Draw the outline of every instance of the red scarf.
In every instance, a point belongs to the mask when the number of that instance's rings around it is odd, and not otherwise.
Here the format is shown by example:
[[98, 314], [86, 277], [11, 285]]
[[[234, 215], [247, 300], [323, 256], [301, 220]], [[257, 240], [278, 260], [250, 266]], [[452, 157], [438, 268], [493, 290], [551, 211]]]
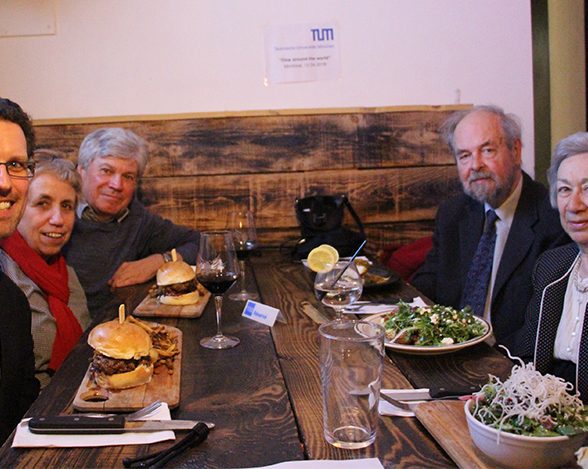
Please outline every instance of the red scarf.
[[81, 337], [82, 331], [80, 324], [68, 306], [69, 296], [68, 273], [64, 257], [60, 254], [56, 261], [50, 264], [29, 246], [19, 232], [15, 230], [11, 236], [1, 241], [0, 245], [19, 266], [22, 271], [47, 295], [49, 308], [56, 322], [56, 335], [49, 364], [50, 369], [56, 371]]

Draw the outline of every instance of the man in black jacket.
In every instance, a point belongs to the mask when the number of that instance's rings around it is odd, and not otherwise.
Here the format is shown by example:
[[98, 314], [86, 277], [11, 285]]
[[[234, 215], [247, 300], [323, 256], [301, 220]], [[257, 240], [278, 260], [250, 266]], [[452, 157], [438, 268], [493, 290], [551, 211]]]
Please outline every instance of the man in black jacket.
[[474, 275], [471, 268], [484, 228], [486, 211], [492, 210], [497, 214], [495, 243], [490, 254], [491, 269], [478, 314], [491, 322], [497, 343], [512, 347], [513, 333], [522, 327], [527, 306], [532, 294], [531, 277], [534, 264], [539, 255], [546, 250], [570, 242], [560, 226], [557, 212], [551, 208], [546, 187], [532, 180], [521, 168], [521, 131], [517, 119], [495, 106], [479, 106], [452, 115], [443, 126], [442, 132], [456, 159], [457, 170], [465, 192], [441, 204], [437, 213], [432, 250], [413, 279], [413, 285], [437, 303], [458, 308], [469, 304], [470, 287], [466, 288], [466, 280]]
[[[25, 295], [9, 278], [0, 271], [0, 445], [6, 439], [39, 393], [39, 384], [34, 375], [34, 365], [33, 344], [31, 332], [31, 311]], [[30, 179], [35, 169], [31, 159], [34, 148], [34, 132], [28, 115], [16, 103], [0, 97], [0, 238], [5, 238], [15, 230], [24, 209]]]

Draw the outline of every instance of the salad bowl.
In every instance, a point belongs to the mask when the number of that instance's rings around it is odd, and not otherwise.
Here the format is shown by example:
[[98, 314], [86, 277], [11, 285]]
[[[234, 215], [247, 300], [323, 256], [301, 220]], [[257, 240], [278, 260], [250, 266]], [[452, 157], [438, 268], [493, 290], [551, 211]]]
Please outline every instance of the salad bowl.
[[493, 460], [507, 467], [526, 468], [553, 468], [563, 466], [567, 467], [574, 462], [574, 454], [583, 444], [585, 436], [583, 433], [572, 436], [549, 436], [543, 437], [520, 435], [497, 430], [477, 420], [472, 414], [472, 406], [476, 404], [473, 399], [465, 403], [465, 412], [467, 424], [473, 443], [480, 451]]

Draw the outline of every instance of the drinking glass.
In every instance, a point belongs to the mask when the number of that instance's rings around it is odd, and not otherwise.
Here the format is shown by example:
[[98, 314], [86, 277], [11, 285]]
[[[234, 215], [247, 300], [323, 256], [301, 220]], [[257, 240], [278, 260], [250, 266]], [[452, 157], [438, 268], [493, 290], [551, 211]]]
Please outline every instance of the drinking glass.
[[230, 299], [238, 301], [256, 300], [259, 296], [254, 292], [247, 291], [246, 286], [246, 260], [250, 254], [257, 246], [257, 238], [253, 212], [248, 210], [246, 211], [231, 212], [229, 215], [228, 228], [232, 233], [236, 251], [240, 266], [241, 276], [241, 290], [237, 293], [229, 294]]
[[360, 298], [363, 288], [363, 282], [361, 277], [354, 262], [353, 262], [346, 268], [348, 261], [343, 260], [336, 263], [332, 270], [322, 273], [317, 273], [315, 279], [314, 286], [316, 298], [321, 300], [323, 304], [334, 309], [336, 313], [336, 320], [342, 319], [342, 310], [356, 301]]
[[338, 320], [323, 324], [319, 328], [320, 345], [319, 352], [323, 400], [323, 418], [324, 436], [329, 443], [339, 448], [354, 449], [367, 447], [375, 441], [378, 422], [378, 407], [384, 351], [384, 327], [370, 322], [353, 320], [345, 321]]
[[199, 248], [196, 265], [196, 277], [201, 284], [214, 295], [216, 312], [217, 330], [216, 335], [202, 339], [199, 344], [205, 348], [218, 349], [225, 349], [233, 347], [239, 344], [239, 338], [223, 335], [221, 328], [223, 295], [235, 282], [239, 274], [239, 266], [233, 242], [232, 234], [228, 231], [220, 231], [218, 232], [205, 232], [201, 233]]

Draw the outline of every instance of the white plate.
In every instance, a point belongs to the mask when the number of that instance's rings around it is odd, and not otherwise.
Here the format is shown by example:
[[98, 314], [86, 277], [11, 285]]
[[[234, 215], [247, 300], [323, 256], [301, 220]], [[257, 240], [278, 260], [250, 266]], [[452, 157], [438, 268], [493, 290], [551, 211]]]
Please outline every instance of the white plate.
[[[465, 342], [457, 343], [449, 345], [431, 346], [422, 346], [398, 344], [385, 340], [385, 346], [396, 352], [415, 355], [436, 355], [450, 353], [475, 345], [483, 341], [491, 335], [492, 331], [491, 325], [482, 318], [475, 316], [474, 318], [485, 326], [485, 332], [480, 336], [469, 340]], [[376, 314], [362, 319], [364, 320], [372, 322], [384, 326], [384, 314]]]

